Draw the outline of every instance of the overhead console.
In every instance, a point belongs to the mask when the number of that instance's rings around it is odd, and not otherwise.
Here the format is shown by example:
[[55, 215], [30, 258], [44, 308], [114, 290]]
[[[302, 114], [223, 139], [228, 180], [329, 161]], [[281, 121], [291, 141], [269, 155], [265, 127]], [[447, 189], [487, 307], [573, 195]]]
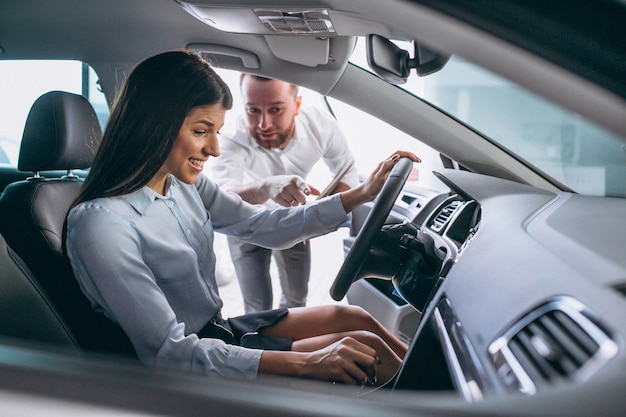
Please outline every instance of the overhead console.
[[239, 6], [235, 7], [229, 3], [220, 4], [215, 2], [204, 2], [200, 0], [185, 1], [181, 0], [176, 0], [186, 11], [205, 23], [225, 32], [244, 33], [263, 35], [293, 35], [336, 36], [337, 32], [331, 17], [329, 8], [321, 4], [317, 5], [313, 2], [308, 3], [307, 7], [298, 7], [294, 5], [287, 7], [279, 7], [274, 4], [264, 4], [260, 2], [246, 6]]
[[249, 6], [233, 7], [230, 3], [218, 4], [212, 2], [176, 0], [186, 11], [204, 23], [221, 31], [235, 33], [257, 35], [264, 36], [268, 46], [276, 57], [289, 62], [311, 67], [328, 64], [334, 60], [343, 62], [344, 58], [337, 55], [337, 51], [332, 52], [332, 39], [340, 36], [332, 19], [330, 9], [320, 4], [317, 8], [313, 2], [306, 7], [279, 7], [258, 2]]
[[[386, 81], [396, 84], [405, 82], [411, 69], [415, 69], [418, 76], [424, 76], [437, 71], [448, 61], [450, 55], [436, 52], [421, 42], [404, 36], [395, 29], [372, 21], [367, 33], [355, 32], [354, 21], [354, 14], [331, 5], [327, 2], [312, 0], [302, 4], [292, 1], [289, 5], [279, 6], [273, 2], [253, 0], [244, 5], [233, 6], [230, 2], [219, 2], [204, 0], [174, 0], [187, 12], [202, 22], [216, 29], [225, 32], [263, 36], [272, 52], [276, 57], [289, 62], [312, 67], [329, 64], [333, 62], [346, 62], [353, 50], [344, 51], [348, 54], [339, 56], [333, 50], [333, 45], [338, 38], [355, 39], [356, 36], [368, 36], [368, 60], [370, 67]], [[413, 42], [413, 56], [395, 46], [390, 39]]]

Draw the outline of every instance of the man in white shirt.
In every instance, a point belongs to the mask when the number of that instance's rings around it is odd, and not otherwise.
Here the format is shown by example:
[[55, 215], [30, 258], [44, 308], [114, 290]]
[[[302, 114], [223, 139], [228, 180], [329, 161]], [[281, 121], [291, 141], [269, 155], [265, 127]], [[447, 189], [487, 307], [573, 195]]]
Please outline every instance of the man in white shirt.
[[[233, 132], [222, 134], [220, 142], [221, 155], [213, 167], [214, 179], [222, 189], [238, 193], [245, 201], [255, 204], [263, 204], [269, 207], [293, 206], [306, 202], [306, 196], [320, 192], [305, 182], [313, 166], [321, 159], [334, 175], [353, 160], [353, 156], [337, 123], [330, 114], [314, 107], [301, 107], [302, 97], [298, 95], [298, 87], [292, 84], [243, 73], [239, 81], [245, 112], [238, 118]], [[278, 269], [282, 292], [280, 307], [297, 307], [306, 305], [311, 262], [310, 245], [305, 241], [285, 250], [271, 250], [249, 244], [230, 237], [228, 243], [244, 300], [244, 308], [246, 313], [274, 308], [270, 271], [270, 262], [273, 254]], [[358, 184], [358, 172], [353, 164], [347, 171], [332, 193], [343, 191]]]

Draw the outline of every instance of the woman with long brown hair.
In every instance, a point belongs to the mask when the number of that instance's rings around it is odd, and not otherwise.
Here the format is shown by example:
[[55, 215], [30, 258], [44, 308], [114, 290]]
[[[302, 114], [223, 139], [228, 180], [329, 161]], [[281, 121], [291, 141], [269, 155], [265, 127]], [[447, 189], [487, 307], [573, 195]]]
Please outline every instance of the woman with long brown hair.
[[296, 207], [272, 210], [246, 203], [235, 194], [221, 191], [202, 171], [207, 158], [219, 156], [218, 133], [232, 104], [230, 90], [204, 60], [190, 51], [173, 51], [157, 55], [142, 62], [131, 72], [116, 101], [90, 173], [67, 219], [66, 249], [76, 276], [93, 306], [122, 327], [131, 340], [140, 360], [145, 364], [231, 377], [255, 378], [258, 373], [298, 376], [354, 384], [380, 384], [391, 378], [400, 366], [407, 347], [366, 312], [355, 306], [321, 306], [273, 310], [225, 319], [220, 314], [222, 304], [215, 279], [214, 230], [257, 244], [278, 248], [332, 231], [346, 221], [351, 210], [377, 196], [398, 157], [408, 157], [417, 162], [418, 158], [409, 152], [399, 152], [381, 163], [365, 182], [354, 188], [327, 198]]

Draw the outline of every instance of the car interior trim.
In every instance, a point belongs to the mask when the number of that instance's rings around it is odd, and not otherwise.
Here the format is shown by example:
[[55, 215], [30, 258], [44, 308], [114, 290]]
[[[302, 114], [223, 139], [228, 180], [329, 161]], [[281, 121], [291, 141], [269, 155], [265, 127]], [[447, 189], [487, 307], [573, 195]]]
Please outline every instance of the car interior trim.
[[433, 313], [440, 339], [444, 349], [447, 352], [446, 357], [455, 383], [458, 390], [462, 397], [469, 401], [478, 401], [483, 399], [483, 390], [481, 387], [487, 379], [485, 373], [469, 340], [461, 323], [454, 312], [449, 300], [444, 295], [438, 303]]
[[[617, 344], [594, 318], [590, 310], [579, 301], [569, 296], [559, 296], [538, 307], [514, 324], [489, 346], [489, 351], [492, 361], [505, 385], [522, 393], [531, 395], [537, 392], [537, 384], [541, 384], [543, 378], [547, 381], [553, 378], [565, 377], [583, 380], [589, 378], [617, 354], [619, 348]], [[538, 362], [534, 365], [539, 368], [544, 360], [550, 368], [554, 367], [561, 375], [552, 375], [550, 371], [545, 374], [540, 370], [543, 377], [530, 377], [528, 369], [530, 362]], [[565, 322], [564, 318], [549, 320], [543, 318], [549, 313], [556, 314], [560, 312], [573, 321], [574, 326]], [[550, 334], [564, 334], [560, 343], [569, 339], [573, 342], [570, 346], [564, 345], [557, 345], [555, 340], [551, 340]], [[515, 348], [515, 340], [520, 335], [528, 340], [524, 346]], [[525, 335], [526, 329], [532, 326], [537, 326], [531, 336]], [[573, 363], [569, 368], [560, 366], [561, 359]], [[522, 359], [524, 350], [528, 358]], [[551, 331], [542, 331], [544, 327]], [[513, 383], [513, 375], [517, 383]]]

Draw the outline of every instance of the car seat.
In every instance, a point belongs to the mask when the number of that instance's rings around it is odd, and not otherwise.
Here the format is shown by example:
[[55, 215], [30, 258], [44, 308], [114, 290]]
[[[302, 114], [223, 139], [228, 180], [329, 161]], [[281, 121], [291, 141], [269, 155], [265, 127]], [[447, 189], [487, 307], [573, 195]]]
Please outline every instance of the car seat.
[[46, 347], [52, 346], [56, 349], [61, 348], [68, 352], [75, 353], [81, 352], [81, 348], [63, 319], [30, 271], [12, 249], [7, 246], [4, 239], [0, 234], [0, 337], [5, 341], [13, 343], [36, 342], [39, 346]]
[[[98, 119], [92, 106], [83, 96], [61, 91], [51, 91], [38, 98], [32, 106], [27, 118], [19, 154], [18, 169], [22, 171], [33, 171], [32, 177], [9, 184], [0, 197], [0, 231], [7, 243], [20, 257], [30, 269], [66, 322], [81, 346], [85, 349], [134, 355], [134, 350], [128, 338], [119, 326], [100, 313], [93, 310], [73, 274], [69, 260], [63, 251], [63, 233], [66, 216], [84, 181], [72, 172], [90, 167], [102, 134]], [[41, 171], [66, 171], [62, 177], [45, 178]]]

